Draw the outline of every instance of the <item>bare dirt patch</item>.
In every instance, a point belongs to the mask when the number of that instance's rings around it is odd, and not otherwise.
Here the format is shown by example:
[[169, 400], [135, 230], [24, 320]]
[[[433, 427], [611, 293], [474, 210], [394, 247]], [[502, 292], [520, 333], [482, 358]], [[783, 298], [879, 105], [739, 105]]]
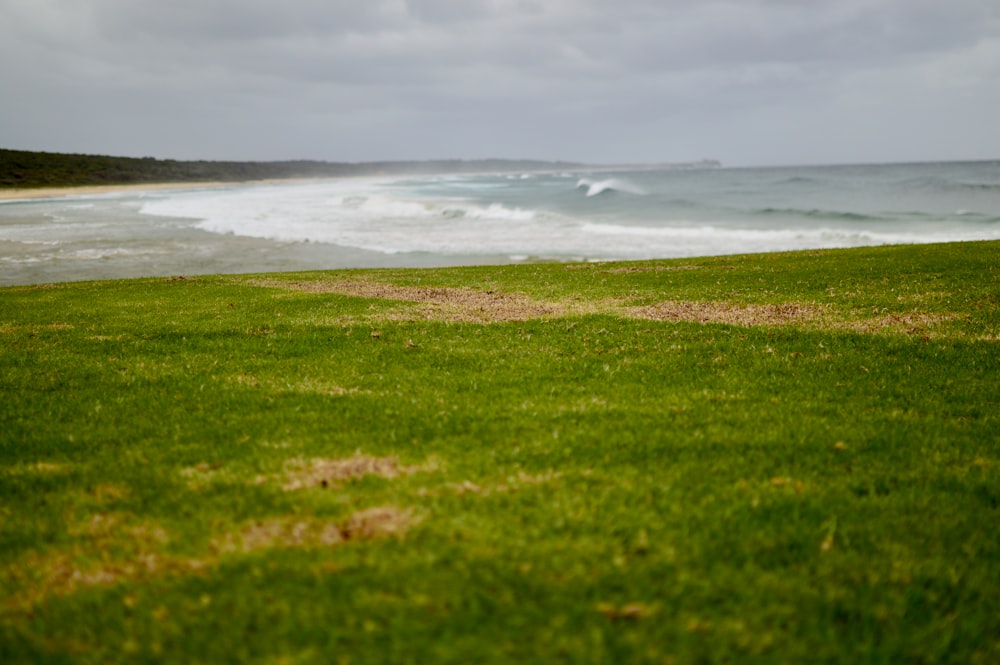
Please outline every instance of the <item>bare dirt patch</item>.
[[725, 302], [679, 301], [666, 301], [649, 306], [625, 308], [623, 313], [638, 318], [660, 321], [680, 321], [702, 323], [718, 323], [743, 326], [774, 325], [786, 325], [819, 321], [826, 311], [819, 305], [800, 303], [764, 304], [741, 304]]
[[384, 478], [394, 478], [435, 468], [435, 463], [431, 461], [424, 464], [407, 466], [400, 464], [396, 457], [375, 457], [358, 453], [351, 457], [338, 459], [319, 458], [291, 460], [286, 466], [286, 480], [283, 486], [284, 490], [293, 491], [313, 487], [332, 488], [368, 475], [374, 475]]

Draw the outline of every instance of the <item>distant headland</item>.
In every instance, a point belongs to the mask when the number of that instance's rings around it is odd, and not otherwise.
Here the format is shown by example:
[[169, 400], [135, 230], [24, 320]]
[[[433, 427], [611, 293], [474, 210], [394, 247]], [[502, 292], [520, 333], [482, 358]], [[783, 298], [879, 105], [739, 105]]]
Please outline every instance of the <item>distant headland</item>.
[[[349, 162], [334, 162], [307, 160], [274, 161], [185, 161], [147, 157], [141, 158], [42, 152], [0, 149], [0, 188], [34, 188], [166, 183], [235, 182], [282, 179], [446, 173], [549, 171], [605, 168], [616, 169], [624, 165], [599, 165], [562, 161], [500, 159]], [[715, 159], [695, 162], [647, 165], [651, 168], [713, 168], [721, 165]]]

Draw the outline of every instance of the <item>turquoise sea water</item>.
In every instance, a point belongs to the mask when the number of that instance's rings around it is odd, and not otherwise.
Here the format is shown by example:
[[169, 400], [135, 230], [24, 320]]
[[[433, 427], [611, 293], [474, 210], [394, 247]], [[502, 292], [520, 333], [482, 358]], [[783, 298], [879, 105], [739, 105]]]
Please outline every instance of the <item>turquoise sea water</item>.
[[84, 196], [0, 204], [0, 285], [137, 276], [384, 266], [426, 266], [542, 260], [603, 260], [659, 258], [869, 245], [988, 239], [1000, 239], [1000, 161], [981, 162], [767, 168], [712, 168], [704, 169], [626, 168], [565, 172], [488, 174], [333, 180]]

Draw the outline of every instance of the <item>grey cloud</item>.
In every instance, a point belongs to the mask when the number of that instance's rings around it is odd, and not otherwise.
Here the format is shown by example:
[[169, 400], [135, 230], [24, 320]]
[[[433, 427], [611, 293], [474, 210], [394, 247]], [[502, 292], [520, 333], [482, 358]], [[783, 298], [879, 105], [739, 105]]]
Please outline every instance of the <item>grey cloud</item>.
[[[596, 159], [634, 154], [634, 159], [728, 156], [726, 145], [733, 146], [737, 162], [792, 159], [791, 135], [836, 111], [861, 130], [919, 106], [926, 120], [940, 125], [938, 144], [975, 145], [931, 95], [940, 88], [980, 106], [995, 103], [999, 86], [1000, 5], [991, 0], [825, 0], [807, 3], [788, 0], [463, 0], [285, 0], [281, 4], [268, 0], [0, 0], [0, 85], [19, 99], [0, 108], [0, 144], [36, 147], [40, 137], [68, 136], [64, 123], [73, 108], [88, 109], [75, 143], [95, 152], [112, 142], [134, 153], [200, 157], [299, 156], [358, 159], [409, 156], [530, 156]], [[813, 145], [818, 159], [843, 152], [843, 142]], [[738, 132], [773, 135], [770, 153]], [[1000, 152], [1000, 138], [991, 126], [982, 126], [985, 143]], [[882, 109], [871, 110], [858, 100], [879, 95]], [[701, 144], [700, 154], [660, 154]], [[312, 154], [287, 154], [306, 145]], [[211, 142], [190, 137], [211, 132]], [[913, 150], [899, 142], [899, 155]]]

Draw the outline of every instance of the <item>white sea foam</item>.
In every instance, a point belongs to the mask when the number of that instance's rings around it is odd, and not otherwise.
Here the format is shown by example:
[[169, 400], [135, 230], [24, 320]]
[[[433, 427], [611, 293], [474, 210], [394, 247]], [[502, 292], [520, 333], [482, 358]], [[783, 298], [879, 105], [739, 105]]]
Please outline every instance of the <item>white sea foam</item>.
[[[932, 166], [896, 165], [853, 169], [816, 167], [778, 173], [768, 170], [566, 172], [521, 178], [521, 173], [354, 179], [186, 190], [161, 190], [25, 202], [5, 202], [0, 211], [0, 284], [101, 277], [106, 275], [232, 271], [468, 263], [545, 258], [598, 260], [659, 258], [885, 244], [1000, 239], [1000, 185], [975, 189], [898, 187], [904, 175], [935, 170]], [[965, 179], [989, 184], [1000, 180], [994, 166], [967, 165]], [[794, 187], [780, 185], [790, 177], [798, 178]], [[946, 181], [955, 165], [940, 169]]]
[[220, 192], [200, 192], [185, 196], [170, 196], [145, 203], [141, 210], [144, 214], [198, 219], [197, 228], [214, 233], [239, 235], [283, 241], [306, 241], [321, 242], [387, 253], [418, 252], [454, 252], [478, 254], [484, 248], [522, 246], [515, 238], [531, 238], [530, 225], [536, 218], [536, 211], [506, 207], [497, 203], [481, 206], [456, 198], [442, 200], [395, 197], [376, 183], [361, 183], [274, 187]]
[[[675, 220], [655, 225], [606, 221], [497, 203], [483, 204], [459, 196], [429, 195], [418, 186], [430, 180], [390, 181], [361, 180], [169, 193], [142, 202], [143, 214], [193, 218], [197, 228], [217, 234], [230, 234], [287, 242], [319, 242], [389, 254], [488, 255], [629, 259], [923, 242], [1000, 236], [1000, 228], [970, 234], [943, 227], [934, 232], [859, 228], [856, 223], [842, 228], [805, 225], [780, 228], [756, 228], [738, 224]], [[641, 193], [643, 188], [618, 177], [592, 180], [582, 179], [577, 184], [591, 196], [611, 190]], [[444, 183], [438, 178], [435, 186], [449, 188], [458, 181]]]
[[687, 226], [653, 227], [611, 224], [587, 223], [582, 226], [582, 232], [605, 239], [605, 247], [617, 249], [621, 258], [631, 258], [663, 256], [684, 256], [829, 248], [839, 248], [894, 244], [911, 244], [979, 239], [1000, 239], [1000, 228], [987, 234], [973, 233], [964, 234], [949, 230], [943, 230], [935, 233], [885, 232], [864, 229], [808, 228], [760, 229], [692, 224]]

